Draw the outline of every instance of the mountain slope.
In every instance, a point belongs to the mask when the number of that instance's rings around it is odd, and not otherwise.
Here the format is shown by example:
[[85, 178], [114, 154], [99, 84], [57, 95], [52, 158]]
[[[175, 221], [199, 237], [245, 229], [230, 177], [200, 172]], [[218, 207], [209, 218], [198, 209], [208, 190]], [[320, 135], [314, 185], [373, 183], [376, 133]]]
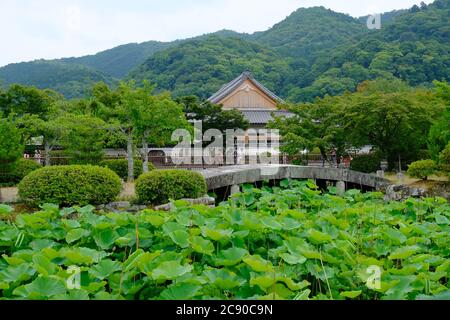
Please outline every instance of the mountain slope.
[[251, 41], [233, 37], [222, 37], [215, 35], [205, 37], [184, 42], [178, 46], [165, 50], [156, 53], [143, 64], [129, 74], [129, 78], [138, 81], [145, 79], [157, 84], [157, 89], [173, 91], [174, 96], [195, 94], [202, 98], [206, 98], [217, 90], [225, 83], [231, 80], [245, 70], [250, 69], [258, 79], [264, 82], [267, 87], [273, 90], [282, 91], [285, 85], [283, 75], [289, 72], [289, 66], [276, 52]]
[[327, 59], [318, 59], [308, 69], [304, 69], [307, 80], [314, 79], [311, 84], [306, 85], [293, 78], [291, 83], [296, 84], [289, 91], [288, 97], [294, 101], [312, 101], [318, 96], [341, 94], [345, 91], [354, 91], [357, 85], [362, 81], [379, 77], [398, 77], [413, 86], [430, 85], [433, 80], [450, 80], [450, 0], [437, 0], [433, 4], [420, 8], [416, 6], [405, 13], [398, 16], [380, 30], [374, 30], [355, 45], [339, 47], [332, 51]]
[[346, 91], [354, 91], [359, 82], [378, 77], [399, 78], [414, 86], [429, 86], [433, 80], [450, 80], [450, 0], [436, 0], [433, 4], [385, 13], [381, 30], [367, 30], [364, 17], [358, 19], [320, 7], [297, 10], [288, 17], [268, 30], [249, 35], [226, 30], [193, 38], [166, 43], [152, 41], [139, 44], [128, 44], [90, 56], [9, 65], [0, 69], [0, 82], [6, 85], [16, 82], [57, 90], [69, 97], [83, 96], [94, 81], [104, 81], [111, 84], [115, 83], [114, 78], [134, 79], [139, 82], [144, 79], [156, 84], [159, 90], [172, 90], [175, 96], [195, 94], [204, 99], [246, 69], [252, 71], [257, 78], [280, 96], [292, 101], [311, 101], [318, 97], [341, 94]]
[[92, 68], [116, 78], [122, 78], [128, 74], [133, 68], [142, 63], [150, 56], [156, 52], [174, 45], [176, 43], [168, 43], [152, 41], [138, 44], [134, 43], [124, 45], [92, 55], [76, 58], [66, 58], [58, 60], [65, 63], [83, 65], [87, 67]]
[[316, 52], [327, 49], [330, 50], [342, 44], [347, 44], [356, 43], [361, 36], [367, 33], [367, 28], [356, 19], [347, 15], [330, 10], [323, 7], [315, 7], [311, 8], [300, 8], [284, 20], [265, 32], [254, 33], [252, 39], [262, 44], [274, 49], [284, 56], [291, 57], [301, 57], [305, 59], [311, 59]]
[[114, 84], [114, 79], [97, 71], [84, 66], [68, 64], [60, 62], [39, 60], [33, 62], [13, 64], [0, 68], [0, 80], [5, 86], [15, 83], [19, 83], [24, 85], [35, 86], [42, 89], [48, 88], [59, 92], [68, 98], [80, 97], [89, 93], [93, 84], [102, 81], [109, 84]]

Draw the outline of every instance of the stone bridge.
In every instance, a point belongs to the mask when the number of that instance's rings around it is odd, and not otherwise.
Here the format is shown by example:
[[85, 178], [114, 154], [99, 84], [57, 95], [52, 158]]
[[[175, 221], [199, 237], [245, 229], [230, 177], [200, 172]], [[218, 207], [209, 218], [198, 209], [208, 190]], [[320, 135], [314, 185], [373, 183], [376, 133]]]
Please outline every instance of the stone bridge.
[[355, 187], [370, 189], [381, 190], [387, 188], [391, 183], [387, 180], [374, 175], [353, 171], [346, 169], [334, 168], [312, 167], [289, 165], [243, 165], [241, 166], [236, 166], [216, 168], [201, 171], [207, 182], [208, 190], [212, 190], [231, 187], [231, 194], [239, 192], [239, 186], [243, 184], [272, 180], [282, 180], [287, 178], [294, 179], [309, 179], [335, 182], [339, 190], [344, 191], [349, 184]]

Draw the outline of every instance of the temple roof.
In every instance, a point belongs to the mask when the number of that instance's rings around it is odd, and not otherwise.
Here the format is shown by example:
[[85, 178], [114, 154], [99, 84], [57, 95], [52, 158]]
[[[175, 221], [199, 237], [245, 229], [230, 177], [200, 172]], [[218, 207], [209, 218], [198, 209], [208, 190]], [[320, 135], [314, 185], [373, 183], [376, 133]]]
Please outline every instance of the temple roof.
[[280, 103], [284, 103], [284, 101], [276, 95], [255, 79], [249, 71], [246, 71], [236, 78], [224, 86], [217, 92], [208, 99], [211, 103], [217, 104], [230, 94], [234, 92], [238, 87], [248, 80], [252, 82], [255, 86], [276, 102]]
[[274, 119], [272, 115], [272, 113], [275, 117], [279, 117], [284, 116], [288, 118], [290, 118], [294, 116], [295, 115], [289, 112], [280, 110], [276, 111], [267, 110], [244, 110], [242, 111], [241, 111], [244, 116], [249, 122], [250, 124], [255, 125], [265, 125]]

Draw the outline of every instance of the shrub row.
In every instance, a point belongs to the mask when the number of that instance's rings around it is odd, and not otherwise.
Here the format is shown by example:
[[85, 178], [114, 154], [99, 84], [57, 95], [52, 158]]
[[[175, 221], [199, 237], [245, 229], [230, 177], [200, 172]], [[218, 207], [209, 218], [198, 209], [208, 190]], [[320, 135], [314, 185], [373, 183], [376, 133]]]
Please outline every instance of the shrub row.
[[205, 195], [207, 192], [207, 186], [204, 178], [200, 173], [181, 170], [156, 170], [151, 172], [141, 175], [136, 182], [136, 194], [140, 203], [150, 203], [156, 205], [168, 203], [171, 200], [177, 200], [185, 198], [198, 198]]
[[[107, 167], [113, 171], [121, 178], [125, 180], [128, 176], [128, 163], [127, 159], [114, 159], [110, 160], [105, 160], [100, 162], [99, 165], [103, 167]], [[134, 177], [136, 178], [140, 176], [143, 172], [143, 164], [142, 160], [138, 159], [134, 159]], [[149, 162], [149, 172], [156, 169], [153, 163]]]
[[116, 173], [109, 169], [96, 166], [71, 165], [73, 166], [55, 166], [42, 168], [32, 172], [21, 181], [18, 187], [21, 200], [29, 205], [36, 206], [46, 203], [58, 204], [62, 206], [85, 205], [90, 204], [95, 205], [108, 203], [114, 200], [121, 193], [122, 184], [120, 179]]

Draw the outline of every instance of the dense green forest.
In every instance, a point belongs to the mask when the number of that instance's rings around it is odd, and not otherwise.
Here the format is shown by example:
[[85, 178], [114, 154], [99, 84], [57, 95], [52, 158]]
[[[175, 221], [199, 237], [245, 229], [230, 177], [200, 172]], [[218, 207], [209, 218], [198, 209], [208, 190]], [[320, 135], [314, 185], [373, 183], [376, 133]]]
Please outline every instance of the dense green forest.
[[33, 85], [43, 89], [50, 88], [63, 94], [68, 98], [80, 97], [88, 94], [94, 84], [98, 82], [104, 82], [112, 85], [116, 82], [112, 77], [95, 70], [82, 65], [40, 60], [32, 62], [13, 64], [7, 66], [0, 69], [0, 84], [3, 80], [3, 85], [8, 85], [17, 83], [25, 85]]
[[10, 65], [0, 69], [0, 81], [5, 85], [19, 83], [57, 90], [69, 98], [83, 96], [93, 82], [102, 81], [112, 84], [121, 79], [149, 80], [156, 85], [158, 91], [171, 90], [174, 96], [193, 94], [205, 98], [246, 69], [251, 70], [258, 79], [284, 99], [294, 102], [307, 102], [326, 95], [337, 95], [349, 91], [354, 92], [361, 81], [379, 78], [398, 78], [413, 86], [431, 86], [433, 80], [450, 80], [450, 23], [450, 0], [436, 0], [433, 4], [416, 6], [410, 9], [390, 12], [383, 15], [381, 30], [369, 30], [366, 25], [367, 17], [355, 18], [320, 7], [297, 10], [288, 17], [268, 30], [251, 34], [241, 34], [227, 30], [194, 38], [167, 43], [152, 41], [140, 44], [128, 44], [90, 56], [49, 61], [40, 61]]

